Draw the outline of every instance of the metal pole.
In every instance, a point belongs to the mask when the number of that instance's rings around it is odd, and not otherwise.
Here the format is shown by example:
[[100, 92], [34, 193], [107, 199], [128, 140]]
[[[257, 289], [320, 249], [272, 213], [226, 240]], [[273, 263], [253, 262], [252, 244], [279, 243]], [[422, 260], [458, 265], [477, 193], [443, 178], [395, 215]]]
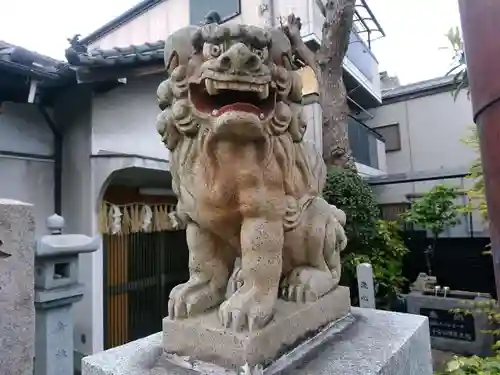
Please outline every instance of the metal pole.
[[496, 284], [497, 298], [500, 298], [500, 39], [498, 35], [498, 22], [500, 18], [500, 0], [459, 0], [461, 20], [473, 110], [475, 123], [477, 124], [479, 136], [489, 218], [489, 225]]

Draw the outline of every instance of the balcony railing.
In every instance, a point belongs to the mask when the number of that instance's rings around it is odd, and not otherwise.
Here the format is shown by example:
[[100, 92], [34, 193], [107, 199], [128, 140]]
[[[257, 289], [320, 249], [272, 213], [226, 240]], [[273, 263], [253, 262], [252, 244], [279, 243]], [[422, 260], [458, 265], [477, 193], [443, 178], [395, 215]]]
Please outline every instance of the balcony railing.
[[[347, 51], [346, 56], [365, 76], [369, 81], [373, 82], [374, 75], [378, 73], [378, 63], [373, 54], [366, 44], [366, 42], [359, 36], [357, 32], [353, 30], [350, 35], [349, 47]], [[374, 68], [374, 62], [377, 66]]]
[[376, 169], [379, 169], [379, 160], [378, 151], [380, 142], [384, 142], [382, 136], [361, 122], [350, 116], [348, 118], [348, 133], [349, 143], [354, 157], [357, 162]]

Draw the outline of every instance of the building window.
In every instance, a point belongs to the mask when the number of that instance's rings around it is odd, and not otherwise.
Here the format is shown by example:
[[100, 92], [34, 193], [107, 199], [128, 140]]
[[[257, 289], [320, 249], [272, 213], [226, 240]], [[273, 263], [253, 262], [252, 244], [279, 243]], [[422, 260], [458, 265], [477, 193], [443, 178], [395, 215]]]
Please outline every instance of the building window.
[[400, 133], [399, 124], [384, 125], [386, 126], [376, 127], [374, 130], [382, 136], [385, 140], [385, 144], [386, 152], [398, 151], [401, 150], [401, 140]]
[[223, 23], [237, 16], [241, 13], [241, 0], [189, 0], [190, 12], [190, 25], [200, 25], [204, 21], [205, 17], [209, 12], [214, 11], [218, 12]]

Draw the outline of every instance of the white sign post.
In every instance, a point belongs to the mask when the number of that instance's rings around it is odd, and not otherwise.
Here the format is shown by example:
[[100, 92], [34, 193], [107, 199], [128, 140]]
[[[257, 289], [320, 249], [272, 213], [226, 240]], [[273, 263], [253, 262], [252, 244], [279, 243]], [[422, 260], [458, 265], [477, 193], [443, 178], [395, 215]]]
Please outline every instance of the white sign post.
[[367, 263], [362, 263], [357, 266], [358, 292], [359, 290], [359, 304], [361, 308], [369, 308], [376, 309], [375, 294], [373, 278], [373, 272], [371, 264]]

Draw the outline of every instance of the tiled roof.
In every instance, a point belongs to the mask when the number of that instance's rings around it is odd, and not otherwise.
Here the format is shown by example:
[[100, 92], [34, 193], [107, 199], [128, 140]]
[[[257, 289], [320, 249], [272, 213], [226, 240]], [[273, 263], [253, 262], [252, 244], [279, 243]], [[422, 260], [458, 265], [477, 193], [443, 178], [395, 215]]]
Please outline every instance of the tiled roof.
[[49, 57], [3, 41], [0, 41], [0, 70], [5, 70], [13, 73], [45, 79], [58, 79], [70, 73], [69, 67], [67, 63]]
[[89, 67], [138, 66], [163, 61], [164, 45], [164, 41], [160, 41], [138, 45], [132, 45], [128, 47], [116, 47], [109, 49], [96, 49], [87, 51], [87, 48], [75, 40], [71, 47], [67, 49], [65, 55], [70, 65], [76, 67], [84, 66]]

